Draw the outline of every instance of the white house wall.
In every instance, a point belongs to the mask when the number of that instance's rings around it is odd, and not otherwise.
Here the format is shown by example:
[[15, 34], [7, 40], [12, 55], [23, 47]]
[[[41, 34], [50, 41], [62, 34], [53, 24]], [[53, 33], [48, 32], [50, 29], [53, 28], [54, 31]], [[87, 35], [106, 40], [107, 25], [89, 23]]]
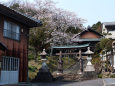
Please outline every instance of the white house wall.
[[102, 33], [107, 33], [107, 29], [103, 23]]
[[104, 37], [106, 38], [110, 38], [115, 39], [115, 31], [108, 31], [104, 24], [103, 23], [102, 33], [107, 33], [109, 34]]
[[107, 35], [106, 38], [110, 38], [115, 39], [115, 31], [110, 31], [108, 32], [112, 34], [111, 35]]

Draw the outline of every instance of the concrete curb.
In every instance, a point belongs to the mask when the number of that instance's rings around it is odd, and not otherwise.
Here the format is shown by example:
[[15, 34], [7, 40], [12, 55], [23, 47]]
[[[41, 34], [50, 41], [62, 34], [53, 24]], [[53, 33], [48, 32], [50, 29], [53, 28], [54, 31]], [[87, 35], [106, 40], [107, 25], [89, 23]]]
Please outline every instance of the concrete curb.
[[106, 86], [105, 80], [103, 78], [103, 86]]
[[115, 78], [106, 78], [104, 79], [103, 80], [103, 86], [115, 86]]

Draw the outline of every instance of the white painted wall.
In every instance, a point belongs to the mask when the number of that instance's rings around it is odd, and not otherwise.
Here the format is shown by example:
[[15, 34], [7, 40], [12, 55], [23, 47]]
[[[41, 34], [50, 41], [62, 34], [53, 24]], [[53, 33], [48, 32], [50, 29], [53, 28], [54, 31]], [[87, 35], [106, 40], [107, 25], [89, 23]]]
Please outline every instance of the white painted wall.
[[107, 32], [111, 34], [112, 35], [106, 35], [105, 38], [110, 38], [115, 39], [115, 31], [108, 31], [104, 24], [103, 23], [102, 32], [103, 33], [107, 33]]
[[107, 33], [107, 29], [103, 23], [102, 28], [102, 33]]

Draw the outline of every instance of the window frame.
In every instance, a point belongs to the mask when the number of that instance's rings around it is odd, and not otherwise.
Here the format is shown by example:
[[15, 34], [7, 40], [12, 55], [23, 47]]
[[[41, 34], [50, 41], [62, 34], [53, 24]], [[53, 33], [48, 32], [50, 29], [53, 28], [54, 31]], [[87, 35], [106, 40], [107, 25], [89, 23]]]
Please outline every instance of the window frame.
[[[11, 21], [8, 21], [8, 20], [4, 20], [4, 24], [3, 24], [4, 28], [3, 28], [3, 37], [8, 38], [8, 39], [16, 40], [16, 41], [20, 41], [20, 34], [21, 34], [21, 31], [20, 30], [21, 30], [21, 28], [20, 25], [17, 24]], [[16, 27], [14, 28], [14, 31], [12, 27]], [[7, 26], [5, 26], [5, 22]], [[10, 28], [9, 28], [9, 25], [10, 25]], [[9, 31], [7, 32], [7, 31]], [[9, 29], [9, 30], [8, 29]], [[17, 31], [18, 30], [18, 31]], [[14, 34], [15, 34], [15, 35]], [[17, 38], [18, 37], [18, 38]]]

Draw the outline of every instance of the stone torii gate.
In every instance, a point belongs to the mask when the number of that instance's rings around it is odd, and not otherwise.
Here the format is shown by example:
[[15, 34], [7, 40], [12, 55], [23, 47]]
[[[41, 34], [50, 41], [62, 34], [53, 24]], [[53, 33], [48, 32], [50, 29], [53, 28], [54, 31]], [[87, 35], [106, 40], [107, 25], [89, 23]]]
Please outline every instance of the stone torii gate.
[[[85, 48], [85, 50], [87, 46], [88, 48], [89, 44], [85, 44], [83, 45], [69, 46], [52, 46], [52, 51], [53, 53], [53, 49], [57, 49], [61, 52], [55, 54], [59, 56], [58, 63], [58, 74], [57, 72], [58, 75], [63, 73], [63, 66], [62, 55], [76, 55], [77, 54], [78, 55], [79, 54], [80, 68], [79, 74], [82, 74], [82, 68], [83, 70], [82, 65], [83, 65], [82, 62], [82, 54], [86, 54], [84, 52], [83, 53], [81, 49]], [[80, 51], [78, 52], [74, 52], [66, 53], [62, 53], [63, 48], [64, 49], [69, 49], [69, 50], [73, 49], [77, 49]]]

